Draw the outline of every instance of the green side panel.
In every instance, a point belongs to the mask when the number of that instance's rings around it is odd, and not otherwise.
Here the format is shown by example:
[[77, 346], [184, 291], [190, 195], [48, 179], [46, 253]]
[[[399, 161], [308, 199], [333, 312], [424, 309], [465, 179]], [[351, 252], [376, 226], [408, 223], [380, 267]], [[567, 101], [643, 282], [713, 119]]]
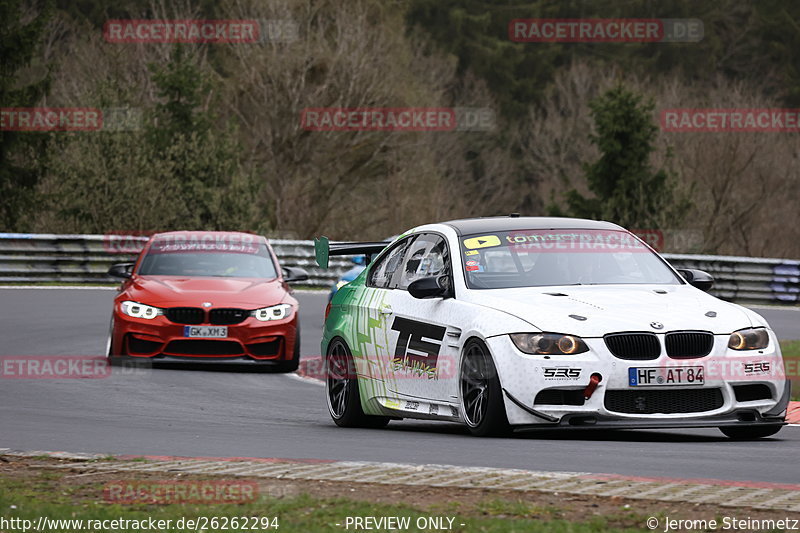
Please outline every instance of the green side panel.
[[387, 341], [385, 333], [385, 317], [376, 311], [387, 304], [388, 292], [371, 289], [365, 286], [367, 269], [354, 280], [343, 287], [334, 295], [329, 315], [324, 327], [322, 349], [324, 354], [328, 344], [333, 336], [338, 335], [343, 337], [350, 348], [356, 365], [374, 378], [361, 378], [358, 382], [365, 414], [381, 414], [374, 401], [368, 400], [377, 396], [384, 397], [388, 395], [386, 380], [391, 378], [382, 366], [379, 354], [387, 350]]
[[324, 269], [327, 269], [329, 264], [329, 239], [324, 236], [314, 239], [315, 253], [316, 261], [319, 266]]

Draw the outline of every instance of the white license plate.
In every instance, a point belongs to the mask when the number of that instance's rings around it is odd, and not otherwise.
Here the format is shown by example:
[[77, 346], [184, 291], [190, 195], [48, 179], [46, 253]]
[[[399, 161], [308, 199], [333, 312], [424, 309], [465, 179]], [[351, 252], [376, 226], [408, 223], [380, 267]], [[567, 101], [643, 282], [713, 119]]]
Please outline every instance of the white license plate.
[[223, 326], [184, 326], [184, 337], [201, 338], [226, 338], [228, 335], [228, 328]]
[[700, 366], [694, 366], [692, 367], [631, 367], [628, 369], [629, 381], [629, 385], [633, 387], [650, 386], [698, 385], [704, 385], [704, 367]]

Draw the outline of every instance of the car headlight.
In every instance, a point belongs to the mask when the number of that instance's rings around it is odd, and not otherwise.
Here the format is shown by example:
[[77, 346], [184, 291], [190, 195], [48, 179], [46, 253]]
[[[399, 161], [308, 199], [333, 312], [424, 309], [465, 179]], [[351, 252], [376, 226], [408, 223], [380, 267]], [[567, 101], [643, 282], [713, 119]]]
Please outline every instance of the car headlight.
[[291, 304], [280, 304], [278, 305], [262, 308], [252, 311], [251, 315], [260, 321], [269, 321], [280, 320], [287, 317], [290, 313], [292, 308]]
[[763, 349], [767, 347], [769, 343], [769, 334], [765, 328], [747, 328], [733, 332], [729, 338], [728, 347], [734, 350], [752, 350]]
[[588, 351], [588, 347], [580, 337], [570, 335], [547, 333], [515, 333], [517, 334], [509, 334], [513, 342], [520, 351], [530, 354], [555, 355], [569, 355], [582, 353]]
[[127, 315], [135, 318], [152, 319], [156, 318], [158, 316], [163, 314], [162, 309], [132, 301], [122, 301], [121, 306], [122, 312]]
[[338, 290], [345, 285], [349, 283], [349, 281], [343, 280], [339, 280], [336, 285], [336, 289]]

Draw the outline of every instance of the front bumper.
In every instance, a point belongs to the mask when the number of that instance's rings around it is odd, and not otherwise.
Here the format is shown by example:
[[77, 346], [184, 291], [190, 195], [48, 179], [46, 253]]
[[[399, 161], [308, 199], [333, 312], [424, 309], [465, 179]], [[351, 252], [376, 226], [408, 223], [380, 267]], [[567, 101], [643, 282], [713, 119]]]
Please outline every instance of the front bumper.
[[188, 364], [194, 366], [215, 366], [224, 367], [225, 365], [238, 366], [244, 365], [248, 366], [269, 367], [273, 367], [281, 365], [285, 360], [280, 359], [264, 359], [258, 360], [248, 356], [240, 356], [228, 357], [222, 356], [216, 357], [178, 356], [164, 355], [160, 354], [151, 357], [147, 357], [123, 355], [118, 355], [110, 356], [110, 361], [112, 365], [139, 367], [146, 367], [155, 366], [163, 364], [167, 366], [174, 364]]
[[[184, 324], [173, 323], [163, 315], [151, 320], [137, 319], [115, 311], [112, 335], [111, 354], [118, 357], [123, 356], [129, 359], [146, 359], [164, 362], [249, 362], [265, 364], [276, 363], [293, 359], [298, 341], [298, 316], [296, 312], [281, 321], [261, 322], [250, 316], [238, 324], [228, 325], [228, 336], [224, 339], [187, 337], [184, 333]], [[212, 324], [197, 324], [206, 327]]]
[[[602, 339], [585, 339], [590, 350], [583, 354], [568, 356], [545, 356], [522, 354], [513, 344], [507, 334], [487, 339], [505, 396], [506, 413], [510, 424], [520, 427], [583, 427], [638, 428], [715, 427], [730, 425], [774, 425], [783, 423], [789, 399], [790, 385], [784, 374], [781, 353], [773, 333], [769, 348], [752, 353], [730, 354], [725, 336], [717, 336], [710, 354], [700, 358], [675, 360], [663, 354], [656, 359], [643, 361], [619, 359], [608, 351]], [[629, 367], [704, 366], [706, 379], [702, 385], [636, 387], [629, 384]], [[744, 373], [745, 363], [769, 362], [770, 374]], [[594, 373], [603, 378], [587, 400], [584, 393]]]
[[[614, 416], [604, 416], [581, 413], [569, 414], [545, 424], [516, 425], [515, 429], [519, 430], [530, 429], [539, 429], [551, 427], [581, 429], [658, 429], [728, 427], [732, 426], [743, 427], [786, 425], [783, 415], [773, 417], [761, 413], [756, 410], [742, 409], [730, 413], [714, 416], [679, 419], [669, 418], [665, 419], [649, 418], [621, 418]], [[537, 418], [541, 418], [544, 413], [528, 411]], [[506, 397], [512, 402], [515, 400], [506, 393]], [[519, 407], [525, 408], [517, 403]]]

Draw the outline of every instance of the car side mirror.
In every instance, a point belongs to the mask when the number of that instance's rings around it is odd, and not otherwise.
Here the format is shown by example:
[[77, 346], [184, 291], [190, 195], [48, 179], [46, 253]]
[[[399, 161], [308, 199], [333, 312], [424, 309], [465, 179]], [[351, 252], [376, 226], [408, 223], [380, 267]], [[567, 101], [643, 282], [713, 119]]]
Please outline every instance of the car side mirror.
[[693, 286], [704, 291], [710, 290], [714, 284], [714, 277], [705, 271], [694, 269], [677, 269], [678, 271], [687, 282]]
[[131, 278], [133, 268], [136, 263], [119, 263], [111, 266], [108, 271], [108, 275], [115, 278], [122, 279], [127, 279]]
[[305, 281], [309, 279], [308, 271], [298, 267], [283, 267], [284, 281], [290, 283], [294, 282]]
[[408, 285], [408, 292], [414, 297], [420, 299], [440, 297], [449, 297], [451, 284], [449, 276], [443, 275], [441, 276], [420, 278]]

